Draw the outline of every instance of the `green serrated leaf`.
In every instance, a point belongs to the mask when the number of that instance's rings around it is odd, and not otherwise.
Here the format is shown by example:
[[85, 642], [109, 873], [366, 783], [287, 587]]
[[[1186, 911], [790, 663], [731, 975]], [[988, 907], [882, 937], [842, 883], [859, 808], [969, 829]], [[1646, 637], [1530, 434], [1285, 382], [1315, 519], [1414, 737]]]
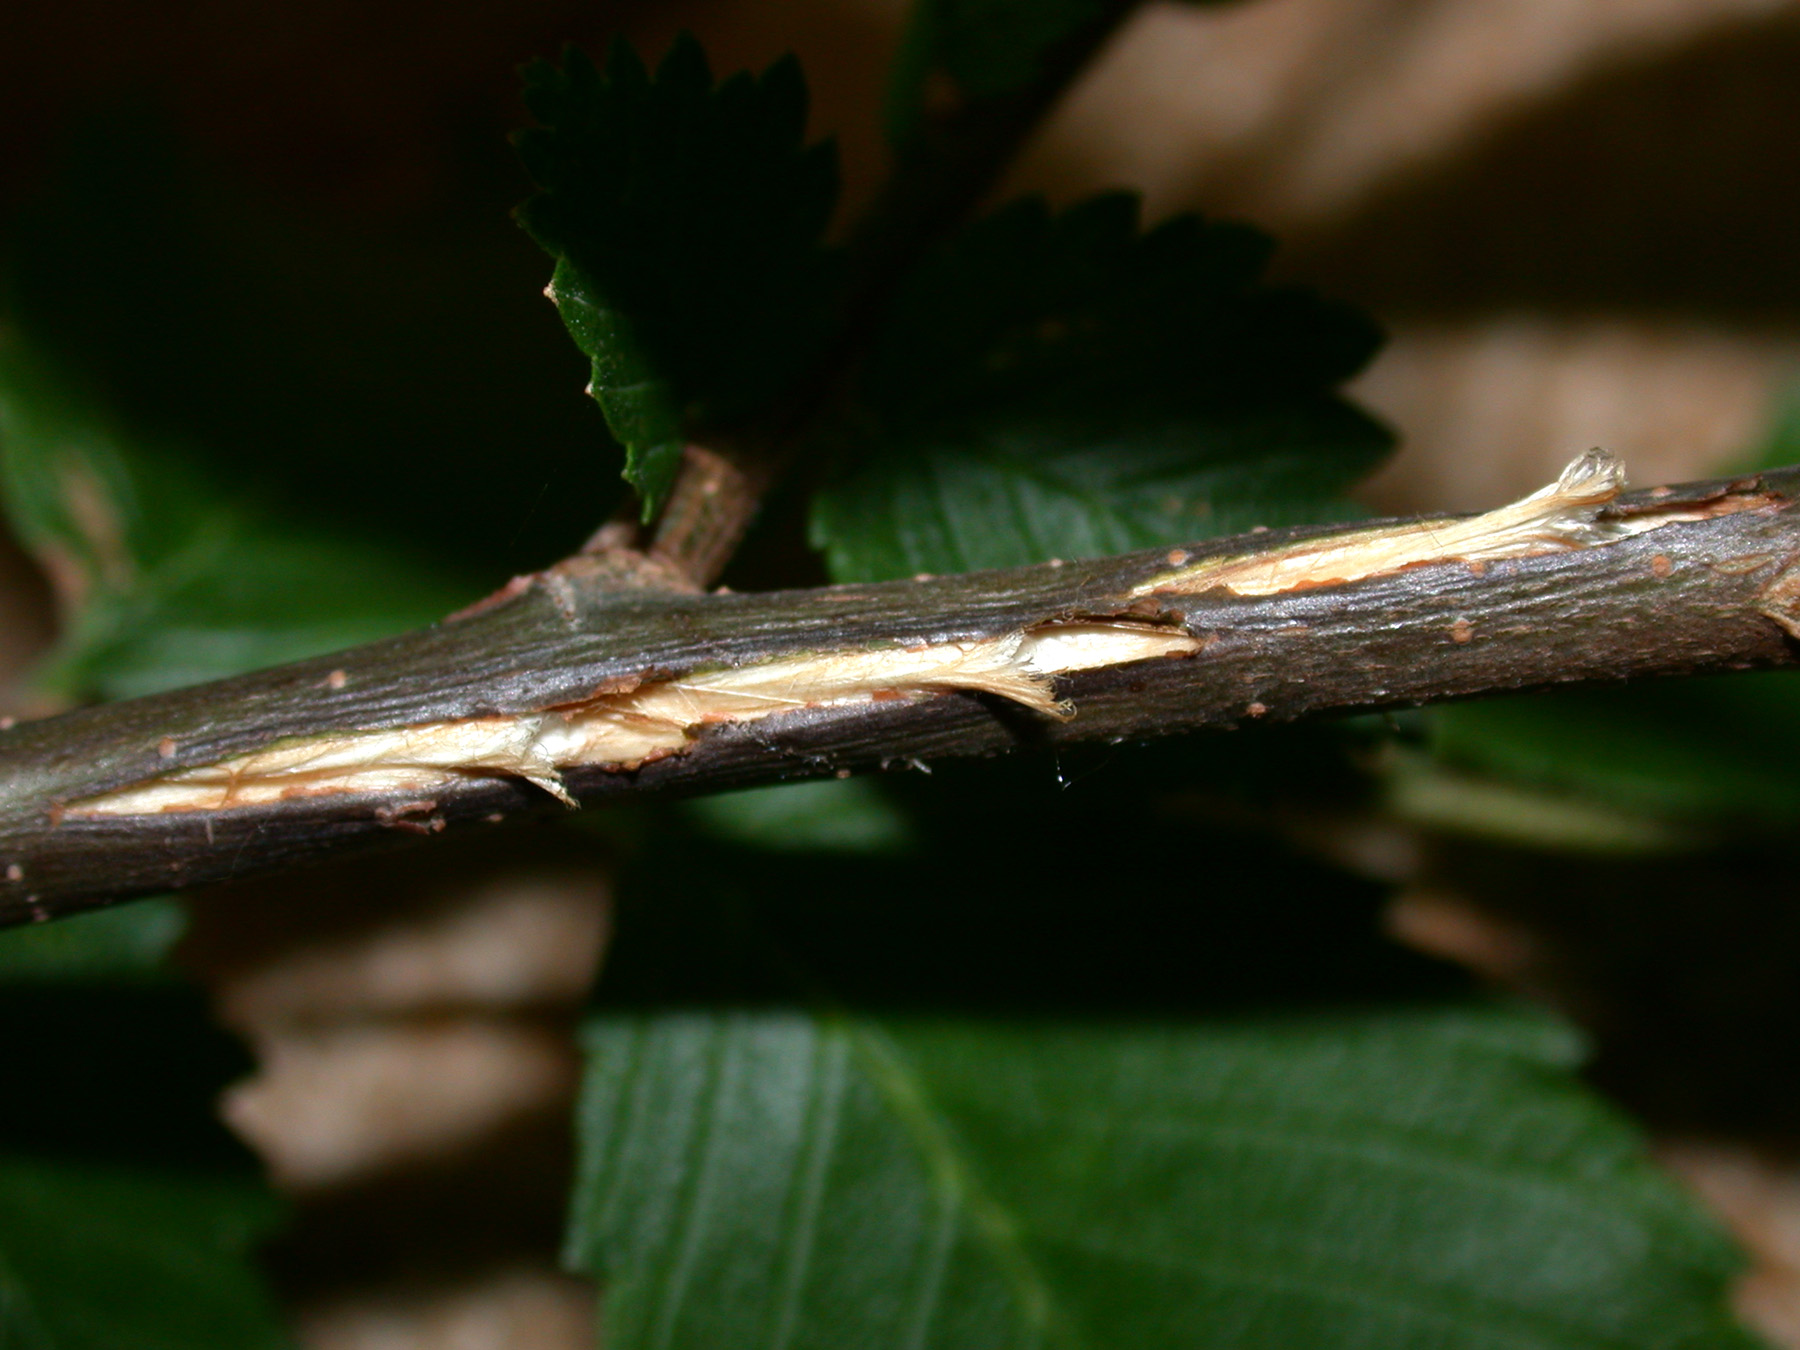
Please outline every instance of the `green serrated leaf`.
[[652, 77], [627, 45], [615, 44], [603, 73], [573, 48], [560, 69], [541, 62], [526, 71], [526, 103], [542, 125], [517, 136], [518, 150], [541, 190], [519, 209], [519, 221], [558, 262], [551, 292], [573, 337], [592, 362], [592, 391], [628, 455], [626, 474], [652, 513], [672, 480], [683, 437], [696, 428], [739, 420], [781, 395], [814, 357], [824, 337], [838, 286], [839, 257], [820, 242], [838, 190], [835, 155], [830, 143], [805, 143], [806, 91], [796, 61], [783, 58], [758, 78], [742, 72], [715, 85], [697, 42], [683, 35]]
[[1637, 1136], [1574, 1077], [1579, 1047], [1560, 1023], [1467, 998], [1444, 973], [1375, 939], [1370, 889], [1220, 835], [1158, 832], [1138, 805], [1021, 821], [1004, 812], [972, 818], [962, 852], [909, 857], [906, 865], [759, 863], [753, 855], [695, 851], [630, 884], [601, 1003], [583, 1031], [590, 1064], [578, 1116], [582, 1148], [568, 1250], [573, 1264], [602, 1280], [606, 1343], [615, 1347], [1085, 1347], [1343, 1347], [1583, 1350], [1596, 1346], [1749, 1348], [1723, 1300], [1735, 1259], [1724, 1240], [1644, 1157]]
[[960, 1347], [1430, 1347], [1751, 1346], [1721, 1306], [1731, 1254], [1640, 1155], [1636, 1139], [1570, 1077], [1567, 1041], [1536, 1020], [1497, 1011], [1448, 1008], [1173, 1029], [1028, 1027], [764, 1012], [682, 1013], [594, 1022], [584, 1041], [595, 1066], [581, 1112], [588, 1156], [574, 1250], [586, 1267], [611, 1276], [604, 1321], [610, 1346]]
[[1139, 234], [1135, 199], [1112, 193], [1053, 216], [1038, 201], [1021, 202], [979, 223], [917, 271], [901, 291], [864, 383], [862, 405], [836, 475], [814, 499], [810, 533], [838, 580], [862, 580], [1104, 554], [1186, 541], [1252, 527], [1346, 518], [1355, 515], [1342, 490], [1377, 462], [1390, 444], [1386, 431], [1332, 392], [1372, 354], [1379, 336], [1362, 316], [1302, 290], [1261, 283], [1270, 241], [1254, 230], [1184, 217]]
[[679, 399], [671, 381], [659, 375], [625, 315], [594, 296], [581, 273], [564, 258], [557, 261], [549, 293], [578, 345], [592, 360], [591, 392], [602, 408], [609, 430], [626, 450], [624, 477], [640, 492], [646, 520], [671, 488], [681, 461], [683, 442]]
[[93, 400], [74, 397], [63, 377], [30, 352], [20, 331], [0, 325], [0, 476], [9, 522], [58, 586], [64, 629], [38, 680], [65, 698], [129, 697], [345, 647], [433, 621], [466, 600], [468, 591], [397, 549], [283, 519], [269, 507], [208, 480], [179, 449], [135, 439], [112, 427]]
[[1319, 398], [1283, 408], [1220, 409], [1213, 414], [1063, 416], [1033, 420], [1002, 410], [930, 434], [894, 436], [852, 474], [823, 490], [813, 502], [812, 537], [837, 581], [871, 580], [1107, 555], [1275, 525], [1353, 519], [1358, 510], [1340, 494], [1375, 462], [1388, 442], [1380, 428], [1341, 401]]

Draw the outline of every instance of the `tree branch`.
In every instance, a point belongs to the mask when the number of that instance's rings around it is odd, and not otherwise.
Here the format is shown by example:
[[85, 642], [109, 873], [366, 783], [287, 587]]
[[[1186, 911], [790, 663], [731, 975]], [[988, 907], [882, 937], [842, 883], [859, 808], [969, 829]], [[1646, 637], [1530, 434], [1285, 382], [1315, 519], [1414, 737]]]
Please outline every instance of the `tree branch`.
[[647, 793], [698, 793], [1072, 740], [1148, 738], [1191, 729], [1369, 711], [1564, 683], [1794, 665], [1800, 652], [1800, 469], [1616, 497], [1584, 459], [1555, 488], [1483, 517], [1260, 533], [1163, 552], [935, 579], [762, 594], [706, 595], [617, 590], [601, 559], [577, 557], [469, 617], [327, 658], [20, 725], [0, 734], [0, 923], [47, 919], [134, 895], [284, 868], [307, 858], [528, 815]]

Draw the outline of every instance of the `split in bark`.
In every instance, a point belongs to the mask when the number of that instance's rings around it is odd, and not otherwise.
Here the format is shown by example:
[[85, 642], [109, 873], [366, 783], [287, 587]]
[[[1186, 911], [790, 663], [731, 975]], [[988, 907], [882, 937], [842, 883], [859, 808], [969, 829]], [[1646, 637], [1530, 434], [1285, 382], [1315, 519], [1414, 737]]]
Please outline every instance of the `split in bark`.
[[1573, 467], [1556, 490], [1479, 518], [1271, 532], [1125, 557], [914, 581], [749, 595], [621, 591], [600, 559], [577, 557], [469, 617], [320, 660], [25, 724], [0, 735], [0, 923], [49, 918], [138, 894], [257, 873], [361, 846], [459, 828], [640, 793], [696, 793], [1070, 740], [1144, 738], [1198, 728], [1376, 710], [1555, 684], [1800, 664], [1800, 469], [1606, 498]]

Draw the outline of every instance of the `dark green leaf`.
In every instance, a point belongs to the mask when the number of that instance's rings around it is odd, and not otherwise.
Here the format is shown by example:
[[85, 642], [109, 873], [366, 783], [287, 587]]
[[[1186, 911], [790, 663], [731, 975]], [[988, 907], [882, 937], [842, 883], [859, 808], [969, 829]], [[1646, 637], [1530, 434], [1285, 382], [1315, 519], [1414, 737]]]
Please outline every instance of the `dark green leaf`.
[[921, 268], [902, 290], [864, 382], [864, 403], [837, 476], [815, 498], [811, 530], [838, 580], [858, 580], [1086, 556], [1175, 543], [1251, 527], [1341, 518], [1353, 513], [1340, 494], [1388, 448], [1387, 433], [1332, 392], [1373, 353], [1378, 334], [1360, 315], [1300, 290], [1260, 282], [1270, 243], [1254, 230], [1183, 217], [1140, 235], [1134, 198], [1113, 194], [1053, 216], [1038, 202], [1022, 202], [980, 222]]
[[57, 980], [133, 980], [165, 978], [162, 966], [185, 926], [185, 915], [178, 902], [163, 898], [151, 898], [46, 924], [0, 931], [0, 985], [24, 981]]
[[867, 777], [841, 780], [829, 779], [775, 786], [697, 799], [687, 805], [688, 815], [699, 828], [715, 838], [753, 847], [785, 852], [887, 853], [903, 849], [913, 833], [906, 815], [882, 791], [880, 785]]
[[612, 1277], [606, 1324], [609, 1345], [963, 1346], [1410, 1347], [1748, 1346], [1721, 1308], [1729, 1253], [1638, 1154], [1635, 1140], [1570, 1079], [1568, 1041], [1534, 1020], [1495, 1012], [1443, 1009], [1327, 1018], [1275, 1018], [1206, 1027], [1018, 1027], [759, 1012], [694, 1012], [596, 1022], [586, 1040], [595, 1064], [581, 1116], [589, 1151], [574, 1250], [584, 1264]]
[[920, 421], [1005, 400], [1084, 404], [1117, 393], [1174, 400], [1177, 405], [1318, 392], [1356, 373], [1374, 352], [1380, 334], [1361, 314], [1299, 288], [1272, 286], [1261, 279], [1274, 245], [1253, 227], [1180, 216], [1140, 233], [1136, 196], [1112, 192], [1053, 215], [1038, 198], [1021, 200], [976, 223], [920, 266], [897, 296], [865, 390], [874, 409], [886, 417]]
[[787, 57], [758, 78], [741, 72], [715, 86], [698, 43], [683, 35], [652, 77], [626, 44], [615, 44], [604, 72], [571, 48], [561, 69], [540, 62], [526, 72], [526, 103], [542, 125], [518, 135], [517, 148], [541, 190], [520, 208], [520, 222], [557, 261], [551, 292], [573, 337], [592, 362], [592, 391], [628, 455], [626, 473], [652, 512], [673, 478], [684, 436], [695, 428], [739, 419], [782, 394], [818, 352], [832, 310], [839, 262], [820, 240], [836, 198], [836, 155], [829, 143], [805, 144], [806, 93], [797, 63]]
[[9, 968], [0, 990], [0, 1020], [30, 1033], [10, 1036], [0, 1056], [6, 1106], [0, 1113], [0, 1344], [68, 1350], [241, 1350], [287, 1343], [255, 1262], [253, 1250], [278, 1216], [278, 1207], [246, 1152], [217, 1120], [217, 1093], [249, 1068], [246, 1054], [211, 1023], [201, 995], [170, 984], [105, 985], [66, 969], [57, 982], [15, 978], [24, 972]]
[[670, 380], [660, 373], [649, 351], [637, 338], [628, 318], [589, 286], [582, 272], [562, 256], [556, 263], [549, 292], [572, 336], [593, 364], [589, 391], [602, 406], [609, 430], [626, 450], [624, 477], [640, 492], [646, 519], [671, 488], [681, 462], [683, 442], [679, 397]]
[[1789, 672], [1765, 672], [1486, 700], [1439, 709], [1431, 721], [1434, 748], [1446, 762], [1548, 790], [1576, 795], [1652, 816], [1741, 828], [1781, 826], [1800, 816], [1800, 678]]
[[247, 1258], [271, 1218], [269, 1198], [251, 1180], [196, 1177], [111, 1165], [0, 1157], [0, 1344], [28, 1350], [250, 1350], [288, 1345], [272, 1302]]
[[1427, 755], [1393, 754], [1385, 779], [1384, 808], [1399, 820], [1440, 834], [1561, 855], [1546, 870], [1558, 872], [1557, 881], [1579, 889], [1568, 866], [1570, 854], [1620, 862], [1649, 856], [1691, 854], [1721, 842], [1715, 830], [1624, 806], [1592, 794], [1447, 766]]
[[1338, 494], [1374, 463], [1386, 441], [1368, 420], [1338, 401], [1320, 398], [1285, 408], [1220, 409], [1212, 414], [1157, 416], [1124, 409], [1079, 420], [1075, 414], [1032, 420], [1002, 410], [915, 438], [896, 436], [856, 471], [818, 494], [812, 516], [813, 542], [824, 548], [833, 579], [847, 581], [966, 571], [1112, 554], [1274, 525], [1352, 518], [1356, 510]]
[[920, 9], [934, 11], [928, 20], [937, 39], [935, 46], [943, 69], [968, 97], [985, 98], [1012, 92], [1038, 79], [1045, 52], [1118, 7], [1107, 0], [926, 0]]
[[1800, 464], [1800, 386], [1788, 386], [1774, 402], [1768, 427], [1760, 441], [1747, 452], [1734, 458], [1730, 471], [1748, 473]]
[[0, 474], [12, 528], [57, 584], [65, 607], [63, 632], [42, 679], [66, 698], [125, 697], [214, 678], [359, 643], [435, 620], [469, 598], [466, 590], [398, 550], [283, 519], [274, 509], [205, 478], [182, 451], [123, 435], [26, 348], [19, 331], [0, 327]]
[[1025, 89], [1043, 76], [1046, 56], [1058, 46], [1118, 8], [1114, 0], [915, 0], [892, 73], [886, 102], [889, 137], [900, 146], [910, 139], [927, 102], [926, 89], [934, 76], [950, 80], [961, 99], [974, 100], [1002, 97]]
[[1573, 1078], [1577, 1047], [1557, 1024], [1447, 994], [1448, 977], [1375, 941], [1368, 891], [1238, 841], [1106, 811], [1042, 818], [1026, 831], [1004, 810], [967, 819], [969, 851], [896, 863], [797, 866], [685, 848], [680, 868], [638, 878], [608, 970], [609, 994], [584, 1031], [590, 1066], [579, 1115], [582, 1153], [569, 1248], [572, 1261], [604, 1281], [603, 1323], [609, 1346], [958, 1347], [1493, 1347], [1573, 1350], [1604, 1346], [1748, 1348], [1723, 1307], [1730, 1249], [1642, 1155], [1635, 1135]]
[[565, 554], [615, 507], [618, 454], [592, 444], [604, 426], [593, 403], [575, 396], [585, 363], [544, 313], [541, 258], [503, 213], [513, 185], [491, 181], [487, 127], [469, 128], [450, 178], [476, 197], [429, 193], [425, 202], [392, 182], [361, 210], [310, 192], [272, 195], [267, 177], [253, 165], [208, 163], [154, 107], [106, 102], [69, 128], [69, 145], [40, 194], [0, 221], [0, 308], [38, 352], [71, 376], [85, 408], [100, 408], [134, 455], [176, 446], [195, 474], [235, 501], [260, 502], [275, 521], [349, 540], [368, 539], [425, 559], [465, 603], [505, 577]]

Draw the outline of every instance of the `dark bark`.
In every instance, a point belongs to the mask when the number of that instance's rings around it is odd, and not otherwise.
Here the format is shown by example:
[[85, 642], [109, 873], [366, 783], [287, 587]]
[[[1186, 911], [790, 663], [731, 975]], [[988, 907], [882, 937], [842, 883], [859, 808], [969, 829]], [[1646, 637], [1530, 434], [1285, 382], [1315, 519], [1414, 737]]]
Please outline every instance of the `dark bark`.
[[[1729, 485], [1734, 500], [1762, 503], [1597, 546], [1484, 564], [1437, 562], [1351, 583], [1245, 598], [1223, 591], [1131, 601], [1133, 588], [1170, 568], [1166, 553], [913, 581], [762, 594], [700, 596], [609, 591], [577, 565], [473, 616], [319, 660], [23, 724], [0, 735], [0, 923], [55, 917], [130, 896], [258, 873], [364, 846], [565, 808], [527, 781], [477, 773], [429, 796], [336, 793], [250, 807], [85, 819], [66, 805], [182, 767], [211, 764], [288, 737], [412, 725], [570, 705], [634, 682], [796, 653], [996, 637], [1045, 622], [1135, 614], [1178, 624], [1207, 643], [1200, 654], [1078, 673], [1057, 682], [1076, 714], [1062, 723], [986, 695], [960, 694], [806, 709], [703, 729], [686, 750], [629, 771], [592, 767], [565, 770], [567, 787], [585, 806], [644, 793], [698, 793], [1067, 740], [1134, 740], [1194, 729], [1359, 712], [1559, 684], [1791, 665], [1800, 651], [1788, 634], [1800, 551], [1800, 469]], [[1716, 482], [1630, 495], [1609, 510], [1632, 514], [1722, 498]], [[1280, 531], [1190, 546], [1193, 557], [1264, 553], [1319, 530]]]

